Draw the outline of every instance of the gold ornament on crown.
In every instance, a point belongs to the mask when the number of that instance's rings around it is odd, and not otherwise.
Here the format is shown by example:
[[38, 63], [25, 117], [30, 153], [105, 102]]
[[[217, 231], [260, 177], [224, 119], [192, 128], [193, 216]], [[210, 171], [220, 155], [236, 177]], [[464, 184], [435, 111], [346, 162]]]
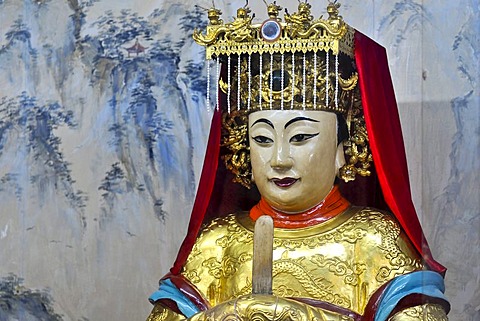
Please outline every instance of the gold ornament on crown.
[[321, 110], [345, 115], [350, 136], [344, 143], [347, 163], [340, 171], [340, 177], [346, 181], [352, 181], [357, 174], [364, 176], [370, 175], [369, 167], [371, 159], [358, 86], [358, 76], [354, 64], [354, 29], [347, 25], [339, 14], [340, 3], [329, 2], [327, 9], [328, 17], [315, 19], [311, 13], [311, 5], [306, 1], [300, 1], [297, 12], [291, 14], [286, 10], [282, 20], [279, 16], [282, 8], [274, 2], [267, 5], [268, 19], [261, 23], [253, 23], [254, 16], [247, 6], [237, 9], [237, 15], [232, 22], [225, 23], [221, 18], [221, 11], [214, 7], [208, 10], [208, 24], [204, 33], [195, 29], [193, 36], [195, 41], [206, 48], [207, 70], [207, 106], [210, 102], [211, 60], [215, 60], [217, 103], [220, 90], [226, 97], [223, 108], [223, 135], [222, 146], [230, 150], [223, 158], [228, 169], [234, 173], [236, 181], [247, 187], [251, 185], [251, 172], [246, 121], [248, 113], [259, 110]]
[[[225, 23], [220, 19], [221, 11], [215, 7], [208, 10], [209, 24], [204, 35], [196, 29], [193, 34], [194, 40], [199, 44], [206, 47], [206, 58], [211, 59], [215, 57], [243, 54], [283, 53], [292, 52], [331, 51], [335, 55], [342, 52], [353, 58], [354, 50], [353, 44], [354, 30], [344, 22], [342, 17], [338, 15], [340, 4], [333, 2], [329, 3], [327, 10], [329, 17], [325, 19], [320, 18], [315, 20], [311, 14], [311, 5], [306, 2], [299, 2], [298, 12], [291, 14], [285, 12], [284, 23], [278, 16], [282, 8], [273, 2], [266, 7], [270, 19], [258, 24], [251, 24], [254, 16], [250, 16], [250, 9], [246, 7], [238, 8], [236, 17], [231, 23]], [[261, 28], [269, 24], [274, 28], [276, 22], [280, 27], [278, 37], [268, 38], [268, 33]]]

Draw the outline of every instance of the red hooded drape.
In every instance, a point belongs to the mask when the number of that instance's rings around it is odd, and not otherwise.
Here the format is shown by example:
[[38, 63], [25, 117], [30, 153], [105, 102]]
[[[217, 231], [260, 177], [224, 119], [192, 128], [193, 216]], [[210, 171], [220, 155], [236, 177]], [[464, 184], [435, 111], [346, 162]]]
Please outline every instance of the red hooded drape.
[[[376, 176], [380, 185], [383, 198], [391, 211], [395, 216], [417, 250], [422, 256], [429, 267], [434, 271], [444, 274], [447, 269], [433, 259], [428, 245], [426, 241], [412, 201], [405, 153], [399, 117], [385, 49], [371, 39], [356, 30], [355, 37], [355, 59], [359, 75], [359, 83], [367, 130], [375, 168]], [[231, 182], [231, 177], [226, 171], [223, 164], [219, 167], [221, 126], [221, 111], [215, 111], [212, 122], [205, 159], [188, 229], [188, 233], [182, 244], [176, 260], [171, 270], [172, 275], [179, 274], [192, 248], [204, 220], [210, 216], [209, 212], [218, 211], [214, 215], [231, 213], [240, 209], [236, 205], [250, 206], [248, 194], [256, 193], [246, 191], [238, 184]], [[364, 186], [358, 187], [354, 182], [347, 185], [350, 190], [362, 190]], [[377, 207], [376, 204], [360, 204]]]

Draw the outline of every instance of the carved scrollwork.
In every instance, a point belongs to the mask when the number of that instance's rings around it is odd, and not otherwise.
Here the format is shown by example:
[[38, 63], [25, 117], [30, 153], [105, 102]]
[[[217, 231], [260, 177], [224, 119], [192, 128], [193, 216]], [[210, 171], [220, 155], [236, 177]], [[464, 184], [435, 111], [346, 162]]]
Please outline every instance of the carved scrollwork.
[[319, 309], [297, 301], [280, 297], [268, 295], [247, 295], [222, 303], [211, 309], [197, 314], [190, 318], [190, 321], [241, 321], [245, 320], [258, 321], [320, 321], [333, 320], [337, 321], [344, 320], [352, 320], [352, 319], [330, 311]]
[[246, 111], [241, 110], [223, 114], [222, 123], [224, 131], [221, 147], [227, 148], [229, 152], [222, 156], [226, 166], [235, 176], [233, 181], [239, 183], [248, 188], [251, 186], [251, 171], [250, 156], [248, 144], [247, 129], [247, 124], [248, 120]]

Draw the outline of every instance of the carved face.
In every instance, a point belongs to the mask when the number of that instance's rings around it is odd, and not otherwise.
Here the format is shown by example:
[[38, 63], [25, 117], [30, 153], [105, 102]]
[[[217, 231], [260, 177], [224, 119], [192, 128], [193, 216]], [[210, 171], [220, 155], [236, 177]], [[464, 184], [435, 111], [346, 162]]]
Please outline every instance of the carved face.
[[255, 182], [263, 198], [273, 207], [286, 213], [296, 213], [307, 210], [321, 202], [332, 188], [339, 163], [336, 159], [343, 158], [343, 149], [337, 147], [337, 129], [336, 114], [322, 111], [272, 110], [255, 112], [249, 115], [249, 136], [252, 170]]

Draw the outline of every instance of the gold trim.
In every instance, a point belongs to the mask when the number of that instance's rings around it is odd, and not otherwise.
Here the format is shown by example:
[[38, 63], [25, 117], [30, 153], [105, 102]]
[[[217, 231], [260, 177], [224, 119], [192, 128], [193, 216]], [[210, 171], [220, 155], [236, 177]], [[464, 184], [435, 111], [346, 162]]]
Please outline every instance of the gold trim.
[[[208, 11], [209, 23], [204, 34], [195, 28], [193, 35], [194, 40], [199, 44], [206, 47], [206, 60], [214, 57], [257, 53], [261, 54], [266, 53], [284, 53], [330, 51], [336, 56], [341, 52], [353, 58], [353, 38], [354, 30], [344, 22], [342, 17], [338, 15], [339, 4], [329, 3], [327, 10], [330, 16], [326, 19], [321, 18], [314, 20], [311, 15], [310, 4], [303, 2], [299, 2], [298, 12], [291, 14], [285, 14], [285, 22], [279, 22], [282, 28], [282, 33], [278, 40], [271, 42], [266, 42], [261, 35], [261, 24], [252, 24], [253, 16], [250, 16], [250, 9], [246, 7], [238, 9], [236, 18], [231, 23], [225, 23], [220, 19], [221, 11], [213, 8]], [[268, 7], [270, 19], [281, 20], [277, 17], [281, 7], [271, 3]]]
[[425, 304], [423, 305], [407, 308], [397, 313], [391, 317], [390, 321], [416, 321], [420, 320], [431, 321], [449, 321], [445, 311], [441, 305], [435, 304]]

